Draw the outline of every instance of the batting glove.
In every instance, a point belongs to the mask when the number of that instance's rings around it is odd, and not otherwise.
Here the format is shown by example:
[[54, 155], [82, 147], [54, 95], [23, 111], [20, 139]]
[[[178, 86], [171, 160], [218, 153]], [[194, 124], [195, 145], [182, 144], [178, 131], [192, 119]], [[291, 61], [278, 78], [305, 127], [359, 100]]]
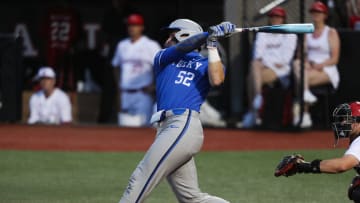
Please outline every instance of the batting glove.
[[223, 22], [217, 25], [209, 27], [210, 38], [214, 38], [225, 37], [231, 34], [235, 31], [236, 25], [235, 25], [230, 22]]

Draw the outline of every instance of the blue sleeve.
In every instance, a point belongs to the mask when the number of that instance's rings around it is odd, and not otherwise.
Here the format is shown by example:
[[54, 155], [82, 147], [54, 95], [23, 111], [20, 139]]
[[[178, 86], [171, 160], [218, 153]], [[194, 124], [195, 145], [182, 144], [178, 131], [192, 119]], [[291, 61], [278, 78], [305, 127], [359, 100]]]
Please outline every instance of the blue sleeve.
[[154, 59], [154, 63], [155, 75], [159, 72], [161, 71], [161, 69], [165, 67], [169, 64], [178, 60], [186, 54], [187, 53], [183, 53], [176, 51], [175, 46], [173, 46], [162, 50], [157, 53]]
[[207, 32], [203, 32], [203, 33], [198, 34], [191, 37], [175, 45], [168, 48], [162, 50], [156, 55], [154, 63], [155, 67], [155, 71], [158, 72], [164, 67], [173, 62], [177, 61], [187, 54], [188, 53], [198, 48], [203, 44], [205, 43], [209, 34]]

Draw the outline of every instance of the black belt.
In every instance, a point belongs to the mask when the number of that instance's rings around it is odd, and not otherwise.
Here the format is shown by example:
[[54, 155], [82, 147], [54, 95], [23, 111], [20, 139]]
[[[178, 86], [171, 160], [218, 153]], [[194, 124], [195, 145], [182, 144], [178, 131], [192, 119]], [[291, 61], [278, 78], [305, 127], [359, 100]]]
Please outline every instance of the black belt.
[[170, 110], [164, 111], [159, 111], [153, 114], [153, 117], [152, 115], [150, 123], [160, 122], [164, 121], [166, 118], [172, 116], [177, 115], [181, 115], [192, 110], [185, 108], [175, 108]]
[[132, 93], [143, 92], [144, 90], [144, 88], [141, 88], [137, 89], [122, 89], [122, 91], [128, 93]]

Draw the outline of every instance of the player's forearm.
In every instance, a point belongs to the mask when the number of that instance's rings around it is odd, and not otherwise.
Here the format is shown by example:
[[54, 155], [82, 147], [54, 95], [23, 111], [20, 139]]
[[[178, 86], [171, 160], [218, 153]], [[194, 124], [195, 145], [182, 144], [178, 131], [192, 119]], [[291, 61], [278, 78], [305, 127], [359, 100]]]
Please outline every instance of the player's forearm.
[[351, 159], [345, 158], [334, 158], [336, 159], [322, 160], [317, 159], [311, 162], [307, 162], [299, 163], [298, 166], [298, 172], [301, 173], [325, 173], [332, 174], [341, 173], [349, 170], [354, 167], [357, 163], [353, 163]]
[[218, 53], [217, 48], [208, 48], [209, 55], [208, 58], [208, 69], [209, 81], [212, 86], [218, 86], [222, 84], [224, 80], [225, 76], [223, 65], [221, 61], [220, 57]]
[[317, 159], [311, 162], [306, 162], [298, 163], [297, 168], [298, 173], [327, 173], [329, 174], [342, 173], [352, 168], [347, 165], [340, 159], [322, 160]]
[[321, 171], [325, 173], [339, 173], [347, 171], [359, 165], [359, 161], [357, 157], [356, 159], [356, 156], [349, 154], [347, 154], [340, 158], [331, 159], [322, 161], [320, 165]]
[[209, 35], [207, 32], [203, 32], [203, 33], [198, 34], [191, 37], [181, 42], [180, 42], [176, 45], [175, 46], [176, 51], [183, 53], [187, 53], [199, 48], [206, 42]]
[[350, 167], [345, 164], [340, 160], [342, 159], [332, 159], [330, 160], [324, 160], [320, 162], [320, 171], [323, 173], [328, 173], [332, 174], [337, 173], [341, 173], [351, 169], [353, 167]]

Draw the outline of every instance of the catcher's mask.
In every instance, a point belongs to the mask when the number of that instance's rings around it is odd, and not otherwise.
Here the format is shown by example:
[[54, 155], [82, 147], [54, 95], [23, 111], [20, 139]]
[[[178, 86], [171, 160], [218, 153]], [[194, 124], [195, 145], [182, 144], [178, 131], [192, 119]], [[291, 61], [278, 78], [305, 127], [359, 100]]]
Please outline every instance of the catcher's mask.
[[334, 131], [335, 135], [335, 146], [336, 146], [340, 138], [348, 138], [350, 137], [350, 133], [352, 130], [352, 124], [358, 122], [360, 122], [360, 102], [354, 102], [350, 103], [347, 103], [341, 104], [334, 109], [333, 114], [333, 120], [332, 127]]

